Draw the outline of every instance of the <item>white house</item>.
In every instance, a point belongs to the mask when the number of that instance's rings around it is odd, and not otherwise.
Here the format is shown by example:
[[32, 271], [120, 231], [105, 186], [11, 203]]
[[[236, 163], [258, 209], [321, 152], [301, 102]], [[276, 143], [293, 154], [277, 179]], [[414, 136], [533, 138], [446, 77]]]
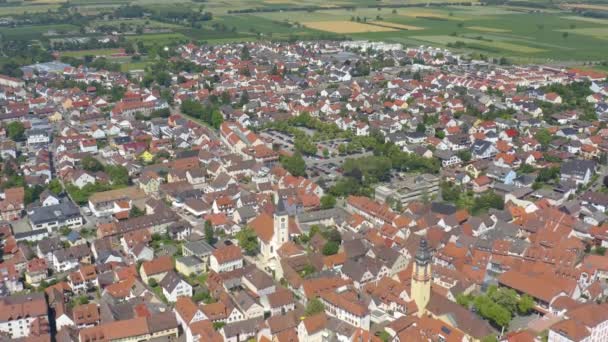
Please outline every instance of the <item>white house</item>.
[[212, 254], [209, 259], [211, 269], [219, 273], [232, 271], [243, 267], [243, 257], [242, 252], [240, 247], [233, 245], [225, 246], [214, 250]]
[[184, 280], [174, 271], [169, 271], [165, 276], [160, 282], [159, 285], [162, 289], [163, 294], [169, 302], [176, 303], [178, 298], [183, 296], [188, 297], [192, 297], [192, 286]]

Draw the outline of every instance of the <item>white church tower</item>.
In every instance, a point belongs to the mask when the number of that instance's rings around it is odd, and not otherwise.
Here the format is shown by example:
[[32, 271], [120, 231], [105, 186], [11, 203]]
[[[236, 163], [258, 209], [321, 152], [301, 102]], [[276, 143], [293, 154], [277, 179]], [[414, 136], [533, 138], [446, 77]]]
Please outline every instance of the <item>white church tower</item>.
[[274, 251], [278, 250], [281, 246], [289, 240], [289, 231], [288, 214], [286, 209], [282, 198], [279, 199], [273, 218], [274, 232], [273, 237]]

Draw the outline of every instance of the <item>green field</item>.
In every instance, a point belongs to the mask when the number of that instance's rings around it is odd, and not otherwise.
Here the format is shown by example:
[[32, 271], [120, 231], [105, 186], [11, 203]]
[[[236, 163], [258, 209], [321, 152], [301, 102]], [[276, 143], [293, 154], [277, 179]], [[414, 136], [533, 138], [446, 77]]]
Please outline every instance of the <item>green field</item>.
[[62, 51], [61, 54], [63, 56], [73, 57], [77, 58], [81, 58], [87, 56], [110, 56], [117, 53], [121, 52], [121, 50], [119, 49], [96, 49], [94, 50], [89, 50], [67, 51]]
[[[194, 23], [186, 21], [160, 21], [144, 18], [126, 19], [108, 18], [90, 21], [87, 26], [93, 29], [103, 26], [118, 27], [132, 31], [144, 29], [144, 34], [124, 36], [128, 42], [142, 42], [148, 46], [161, 46], [179, 42], [195, 41], [213, 44], [264, 39], [280, 40], [291, 39], [363, 39], [402, 43], [408, 46], [428, 45], [451, 48], [459, 52], [468, 52], [496, 57], [506, 57], [516, 61], [542, 62], [555, 60], [573, 62], [608, 60], [608, 19], [586, 17], [558, 7], [547, 0], [529, 0], [548, 8], [524, 7], [521, 1], [514, 6], [479, 6], [475, 0], [468, 6], [445, 4], [458, 1], [453, 0], [341, 0], [328, 2], [323, 0], [208, 0], [204, 2], [149, 0], [69, 0], [70, 7], [81, 13], [105, 13], [125, 4], [140, 5], [154, 13], [190, 13], [203, 9], [213, 14], [213, 19]], [[66, 24], [58, 25], [34, 25], [17, 28], [0, 27], [2, 39], [30, 40], [43, 41], [50, 38], [79, 37], [79, 27]], [[0, 7], [0, 17], [18, 14], [51, 11], [60, 7], [64, 0], [33, 0]], [[375, 28], [354, 30], [341, 29], [335, 25], [346, 25], [352, 21], [370, 24], [377, 23]], [[377, 26], [392, 28], [391, 30], [378, 30]], [[79, 57], [77, 52], [69, 52], [72, 56]], [[434, 3], [444, 4], [440, 6], [428, 6]], [[314, 5], [316, 9], [302, 10]], [[307, 27], [304, 23], [317, 23]], [[245, 10], [249, 13], [234, 13]]]

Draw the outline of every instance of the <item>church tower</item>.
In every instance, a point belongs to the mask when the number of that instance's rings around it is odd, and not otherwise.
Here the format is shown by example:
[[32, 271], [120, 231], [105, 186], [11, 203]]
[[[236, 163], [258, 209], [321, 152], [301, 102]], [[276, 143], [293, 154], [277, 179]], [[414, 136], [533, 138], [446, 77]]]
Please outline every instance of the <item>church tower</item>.
[[274, 233], [273, 237], [273, 241], [275, 245], [275, 251], [288, 241], [289, 237], [288, 225], [288, 214], [284, 203], [282, 198], [279, 198], [278, 202], [273, 218]]
[[420, 317], [424, 314], [431, 295], [431, 284], [432, 280], [431, 267], [431, 258], [427, 241], [423, 238], [421, 241], [415, 257], [412, 274], [411, 289], [411, 296], [415, 302], [418, 308], [418, 316]]

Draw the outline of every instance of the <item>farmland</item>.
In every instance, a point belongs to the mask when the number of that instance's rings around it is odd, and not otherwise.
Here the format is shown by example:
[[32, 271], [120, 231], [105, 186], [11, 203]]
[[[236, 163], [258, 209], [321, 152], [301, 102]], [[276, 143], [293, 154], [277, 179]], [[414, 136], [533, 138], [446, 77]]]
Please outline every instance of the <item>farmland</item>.
[[[209, 0], [203, 3], [180, 0], [169, 3], [159, 0], [33, 0], [0, 7], [0, 17], [41, 13], [61, 13], [66, 6], [72, 12], [92, 17], [91, 21], [74, 23], [69, 21], [46, 24], [22, 24], [17, 27], [0, 26], [2, 40], [30, 41], [45, 47], [49, 42], [97, 37], [109, 34], [121, 36], [120, 43], [108, 46], [71, 48], [60, 55], [80, 58], [90, 55], [90, 49], [116, 49], [131, 44], [146, 53], [154, 52], [164, 46], [191, 41], [218, 44], [235, 41], [305, 39], [362, 39], [401, 43], [407, 46], [429, 45], [448, 48], [478, 56], [505, 57], [516, 62], [536, 62], [559, 61], [574, 64], [589, 61], [606, 61], [608, 54], [608, 16], [588, 16], [589, 10], [607, 14], [608, 5], [602, 3], [553, 5], [543, 0], [532, 0], [529, 7], [518, 1], [516, 5], [494, 6], [483, 6], [476, 0], [465, 6], [454, 0], [343, 0], [330, 2], [319, 0], [298, 1], [292, 0]], [[153, 16], [122, 17], [114, 13], [127, 4], [139, 6]], [[146, 63], [140, 60], [126, 61], [139, 66]]]

